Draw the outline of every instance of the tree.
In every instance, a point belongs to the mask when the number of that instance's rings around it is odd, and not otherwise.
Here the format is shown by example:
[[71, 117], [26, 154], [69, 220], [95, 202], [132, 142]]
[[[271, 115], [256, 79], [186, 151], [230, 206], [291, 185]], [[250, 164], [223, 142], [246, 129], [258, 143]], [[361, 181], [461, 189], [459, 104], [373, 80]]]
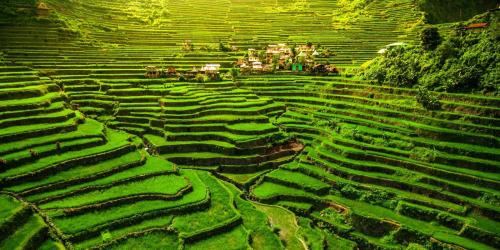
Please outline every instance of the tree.
[[[290, 47], [291, 52], [290, 56], [291, 58], [295, 58], [295, 57], [297, 54], [297, 49], [296, 44], [293, 44], [291, 48]], [[292, 62], [293, 64], [293, 61]]]
[[228, 52], [232, 50], [221, 41], [219, 43], [219, 51], [226, 52]]
[[436, 110], [441, 108], [441, 104], [438, 98], [434, 95], [426, 88], [422, 86], [418, 88], [416, 98], [417, 102], [422, 105], [425, 109], [430, 110]]
[[423, 30], [421, 34], [421, 43], [422, 47], [426, 50], [434, 50], [441, 44], [442, 40], [442, 39], [437, 28], [433, 27], [428, 27]]
[[198, 83], [204, 83], [206, 79], [205, 76], [206, 75], [201, 74], [197, 74], [195, 78]]
[[239, 69], [235, 68], [231, 68], [230, 71], [231, 76], [233, 81], [238, 77], [240, 72], [239, 73]]
[[194, 46], [192, 42], [190, 41], [192, 40], [185, 40], [183, 44], [183, 51], [192, 51], [194, 50]]
[[2, 52], [0, 52], [0, 65], [5, 65], [5, 61], [6, 61], [4, 57], [4, 53]]

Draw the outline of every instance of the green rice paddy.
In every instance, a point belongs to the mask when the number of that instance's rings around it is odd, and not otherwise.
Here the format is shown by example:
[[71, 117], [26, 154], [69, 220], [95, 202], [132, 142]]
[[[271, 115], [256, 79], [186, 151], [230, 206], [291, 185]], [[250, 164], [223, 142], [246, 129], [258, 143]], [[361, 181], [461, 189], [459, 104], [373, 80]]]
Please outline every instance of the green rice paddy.
[[[476, 94], [437, 93], [442, 103], [441, 110], [429, 111], [416, 104], [414, 89], [376, 85], [352, 76], [385, 45], [396, 42], [417, 44], [423, 15], [413, 0], [390, 0], [355, 1], [349, 6], [342, 0], [201, 0], [101, 1], [97, 0], [47, 1], [9, 0], [0, 3], [0, 201], [0, 249], [340, 249], [500, 249], [500, 97]], [[262, 49], [269, 44], [283, 43], [300, 45], [308, 42], [329, 50], [331, 55], [318, 58], [318, 63], [333, 64], [343, 70], [341, 75], [319, 76], [283, 72], [243, 75], [233, 78], [225, 75], [250, 48]], [[144, 78], [145, 66], [174, 67], [180, 72], [209, 63], [220, 63], [223, 80], [205, 82], [179, 81], [177, 77]], [[186, 39], [192, 42], [194, 51], [182, 50]], [[218, 50], [220, 43], [236, 48], [227, 52]], [[35, 7], [41, 1], [49, 8], [48, 14]]]

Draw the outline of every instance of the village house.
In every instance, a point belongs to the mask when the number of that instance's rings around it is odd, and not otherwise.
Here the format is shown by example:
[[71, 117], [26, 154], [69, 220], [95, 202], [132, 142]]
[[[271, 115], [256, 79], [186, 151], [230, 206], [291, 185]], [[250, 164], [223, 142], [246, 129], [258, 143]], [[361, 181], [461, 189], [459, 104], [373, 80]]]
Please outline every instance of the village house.
[[252, 70], [257, 71], [262, 71], [263, 69], [262, 63], [260, 62], [253, 62], [252, 65]]
[[220, 64], [207, 64], [201, 68], [200, 72], [203, 73], [208, 74], [206, 75], [211, 75], [219, 73], [219, 70], [221, 66]]
[[168, 76], [175, 76], [177, 73], [176, 68], [171, 66], [167, 68], [164, 72], [165, 75]]
[[188, 79], [190, 79], [195, 78], [198, 73], [199, 73], [198, 69], [194, 66], [193, 66], [192, 70], [186, 71], [184, 74], [184, 76]]
[[285, 64], [287, 60], [291, 57], [292, 51], [290, 47], [289, 47], [285, 44], [274, 44], [272, 45], [268, 45], [267, 49], [266, 50], [266, 63], [269, 64], [273, 64], [275, 58], [278, 60], [279, 64]]
[[307, 55], [312, 55], [316, 50], [314, 45], [301, 45], [296, 48], [297, 53], [303, 53]]
[[146, 68], [145, 66], [146, 73], [143, 75], [147, 78], [159, 78], [161, 74], [160, 70], [155, 66], [147, 66]]
[[314, 61], [315, 57], [320, 55], [320, 53], [316, 50], [315, 46], [311, 44], [306, 44], [308, 45], [301, 45], [296, 48], [297, 58], [299, 62], [305, 65], [310, 65], [314, 64]]
[[218, 78], [219, 76], [219, 70], [221, 66], [220, 64], [207, 64], [201, 68], [199, 72], [199, 73], [204, 74], [213, 80]]
[[254, 49], [250, 48], [249, 50], [248, 48], [248, 60], [251, 64], [251, 62], [256, 62], [260, 61], [258, 55], [257, 51]]

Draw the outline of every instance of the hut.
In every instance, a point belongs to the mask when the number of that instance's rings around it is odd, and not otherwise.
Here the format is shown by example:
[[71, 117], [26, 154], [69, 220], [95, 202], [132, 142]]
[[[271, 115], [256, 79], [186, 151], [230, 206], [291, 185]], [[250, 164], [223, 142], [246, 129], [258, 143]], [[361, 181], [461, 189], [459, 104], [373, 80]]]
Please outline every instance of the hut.
[[204, 74], [210, 78], [212, 80], [216, 80], [220, 79], [219, 72], [219, 70], [221, 66], [220, 64], [206, 64], [205, 66], [201, 68], [200, 73]]
[[296, 49], [298, 53], [305, 53], [307, 55], [312, 55], [316, 50], [314, 45], [300, 45], [302, 46], [298, 46]]
[[329, 73], [338, 74], [340, 73], [340, 70], [334, 65], [329, 65], [328, 64], [327, 69]]
[[246, 65], [246, 61], [244, 59], [240, 58], [234, 63], [237, 67], [242, 67], [242, 65]]
[[177, 74], [176, 69], [175, 67], [171, 66], [165, 71], [165, 75], [170, 76], [175, 76]]
[[250, 48], [249, 50], [248, 48], [248, 60], [250, 63], [259, 61], [259, 59], [257, 51], [254, 49]]
[[144, 75], [147, 78], [159, 78], [161, 74], [160, 75], [160, 70], [155, 66], [148, 66], [145, 68], [146, 72]]
[[203, 73], [208, 74], [206, 75], [211, 75], [219, 73], [219, 70], [221, 66], [220, 64], [206, 64], [206, 65], [202, 67], [200, 71]]
[[255, 71], [261, 71], [263, 70], [263, 66], [261, 62], [253, 62], [252, 65], [252, 70]]
[[192, 79], [196, 77], [196, 75], [200, 72], [196, 69], [197, 68], [193, 66], [192, 70], [188, 71], [185, 72], [185, 77], [188, 79]]
[[311, 74], [318, 75], [325, 75], [329, 73], [328, 67], [327, 66], [322, 64], [318, 64], [311, 68]]
[[51, 9], [50, 9], [46, 3], [42, 2], [38, 2], [37, 6], [36, 4], [36, 9], [37, 17], [42, 18], [48, 18], [50, 14]]

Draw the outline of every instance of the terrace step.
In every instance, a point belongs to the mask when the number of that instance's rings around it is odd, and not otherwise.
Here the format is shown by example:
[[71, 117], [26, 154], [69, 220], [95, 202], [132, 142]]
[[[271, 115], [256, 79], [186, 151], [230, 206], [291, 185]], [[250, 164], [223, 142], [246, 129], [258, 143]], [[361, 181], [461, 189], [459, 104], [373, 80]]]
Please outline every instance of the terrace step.
[[43, 220], [39, 216], [35, 215], [31, 215], [25, 223], [19, 226], [15, 232], [7, 237], [7, 238], [0, 242], [0, 248], [5, 249], [29, 249], [39, 245], [43, 242], [48, 235], [48, 228]]

